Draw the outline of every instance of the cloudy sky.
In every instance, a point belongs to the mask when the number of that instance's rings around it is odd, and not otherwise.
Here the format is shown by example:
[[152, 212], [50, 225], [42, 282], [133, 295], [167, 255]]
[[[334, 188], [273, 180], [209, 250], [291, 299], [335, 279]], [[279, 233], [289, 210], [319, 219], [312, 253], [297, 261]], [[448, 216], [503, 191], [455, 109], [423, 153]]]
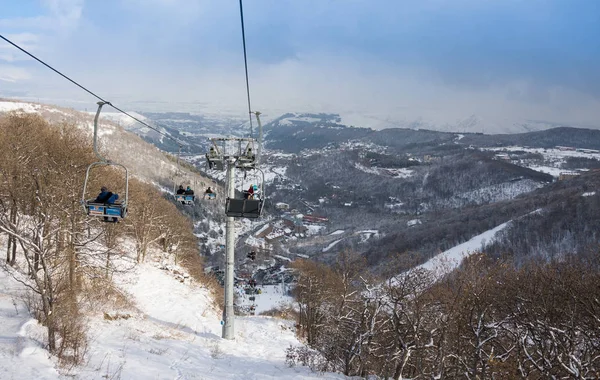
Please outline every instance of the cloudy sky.
[[[600, 127], [600, 0], [244, 0], [244, 11], [253, 109], [272, 111], [322, 111], [363, 113], [390, 120], [456, 124], [475, 115], [494, 126], [518, 120], [537, 120]], [[141, 110], [157, 109], [226, 111], [246, 115], [245, 85], [238, 0], [0, 0], [0, 33], [114, 103]], [[25, 96], [57, 102], [74, 101], [93, 105], [94, 99], [0, 40], [0, 96]]]

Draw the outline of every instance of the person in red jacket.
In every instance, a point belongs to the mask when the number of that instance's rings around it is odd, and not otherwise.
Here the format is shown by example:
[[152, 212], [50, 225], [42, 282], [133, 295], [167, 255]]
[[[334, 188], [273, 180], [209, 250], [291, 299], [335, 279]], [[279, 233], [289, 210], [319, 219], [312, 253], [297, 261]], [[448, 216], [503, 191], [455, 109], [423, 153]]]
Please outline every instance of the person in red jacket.
[[251, 184], [247, 191], [244, 192], [244, 198], [247, 199], [253, 199], [254, 193], [254, 188], [252, 184]]

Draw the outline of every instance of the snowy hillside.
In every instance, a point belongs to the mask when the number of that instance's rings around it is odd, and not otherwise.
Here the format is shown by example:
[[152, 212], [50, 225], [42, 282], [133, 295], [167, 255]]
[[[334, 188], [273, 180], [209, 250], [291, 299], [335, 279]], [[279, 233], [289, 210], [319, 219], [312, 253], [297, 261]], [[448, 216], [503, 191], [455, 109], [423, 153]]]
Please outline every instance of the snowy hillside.
[[[342, 377], [331, 374], [316, 374], [305, 368], [289, 368], [285, 363], [286, 347], [300, 345], [294, 334], [293, 322], [270, 317], [252, 316], [235, 318], [236, 338], [232, 341], [222, 340], [221, 335], [220, 316], [216, 311], [208, 290], [190, 280], [181, 268], [166, 262], [164, 257], [118, 273], [114, 279], [120, 289], [131, 301], [131, 305], [118, 309], [105, 308], [89, 312], [89, 343], [84, 366], [72, 368], [57, 368], [57, 364], [44, 348], [44, 328], [29, 316], [24, 304], [26, 289], [8, 274], [14, 270], [0, 270], [0, 372], [0, 378], [17, 380], [73, 378], [78, 379], [167, 379], [333, 379]], [[273, 288], [263, 295], [262, 308], [267, 309], [277, 304], [280, 299], [278, 292]]]
[[450, 119], [447, 115], [436, 115], [429, 110], [423, 115], [415, 115], [403, 114], [403, 112], [391, 113], [372, 112], [351, 110], [347, 110], [332, 114], [320, 113], [288, 113], [278, 120], [280, 126], [291, 126], [299, 123], [337, 123], [344, 126], [366, 128], [378, 131], [391, 128], [404, 128], [416, 130], [420, 129], [443, 132], [472, 133], [500, 134], [521, 133], [545, 130], [563, 125], [553, 122], [505, 117], [486, 117], [474, 114]]
[[[182, 167], [178, 168], [174, 160], [170, 160], [156, 147], [144, 141], [132, 133], [128, 132], [114, 122], [117, 121], [122, 124], [132, 125], [139, 124], [125, 115], [112, 112], [107, 112], [102, 111], [100, 118], [98, 134], [100, 138], [100, 145], [108, 154], [108, 158], [123, 164], [129, 168], [132, 174], [138, 178], [156, 185], [166, 185], [171, 188], [174, 180], [192, 183], [202, 188], [212, 180], [192, 172]], [[5, 112], [15, 111], [38, 114], [51, 123], [58, 123], [62, 122], [71, 123], [87, 131], [92, 139], [94, 113], [80, 112], [72, 109], [62, 108], [57, 106], [0, 99], [0, 115]], [[220, 186], [213, 184], [219, 192]], [[133, 113], [137, 116], [144, 120], [143, 116]]]
[[[600, 164], [600, 151], [592, 149], [584, 149], [572, 147], [559, 147], [546, 149], [544, 148], [533, 148], [517, 146], [509, 146], [500, 148], [482, 148], [480, 149], [496, 152], [497, 157], [514, 162], [515, 164], [535, 170], [543, 173], [547, 173], [556, 178], [560, 177], [561, 173], [567, 173], [579, 171], [588, 171], [587, 167], [572, 167], [574, 168], [565, 167], [569, 160], [577, 159], [584, 162], [595, 162]], [[533, 157], [538, 156], [538, 160], [530, 159], [522, 159], [519, 157], [525, 153]]]

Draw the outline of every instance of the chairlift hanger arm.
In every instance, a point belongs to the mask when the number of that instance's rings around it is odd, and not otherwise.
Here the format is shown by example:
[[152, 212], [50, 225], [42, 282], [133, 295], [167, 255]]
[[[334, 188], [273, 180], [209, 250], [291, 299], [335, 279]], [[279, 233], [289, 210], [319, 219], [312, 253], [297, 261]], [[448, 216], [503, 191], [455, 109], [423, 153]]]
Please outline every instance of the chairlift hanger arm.
[[256, 155], [256, 162], [259, 166], [261, 157], [263, 140], [263, 133], [262, 124], [260, 118], [261, 112], [257, 111], [253, 112], [256, 117], [258, 125], [259, 131], [258, 141]]
[[102, 108], [105, 104], [110, 104], [109, 102], [103, 101], [99, 101], [98, 103], [97, 101], [98, 108], [96, 114], [94, 118], [94, 124], [93, 145], [93, 149], [96, 156], [102, 162], [108, 162], [110, 161], [99, 154], [97, 141], [98, 139], [98, 122], [99, 118]]

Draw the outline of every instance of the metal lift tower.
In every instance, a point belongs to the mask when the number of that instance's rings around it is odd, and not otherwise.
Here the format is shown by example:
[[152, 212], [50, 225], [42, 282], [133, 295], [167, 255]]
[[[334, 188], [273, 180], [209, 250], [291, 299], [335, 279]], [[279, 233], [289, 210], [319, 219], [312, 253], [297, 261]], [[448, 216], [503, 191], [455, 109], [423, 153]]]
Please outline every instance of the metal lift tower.
[[224, 284], [225, 304], [223, 309], [222, 330], [222, 339], [234, 339], [235, 332], [234, 325], [234, 307], [233, 303], [234, 287], [234, 258], [235, 236], [235, 217], [256, 218], [260, 216], [262, 209], [264, 193], [264, 174], [262, 174], [262, 181], [259, 192], [260, 197], [250, 199], [236, 197], [235, 178], [236, 168], [243, 170], [259, 170], [256, 166], [258, 160], [254, 150], [256, 140], [251, 138], [242, 138], [229, 137], [225, 138], [211, 138], [212, 146], [206, 156], [209, 168], [217, 170], [226, 170], [227, 182], [226, 219], [226, 263]]

